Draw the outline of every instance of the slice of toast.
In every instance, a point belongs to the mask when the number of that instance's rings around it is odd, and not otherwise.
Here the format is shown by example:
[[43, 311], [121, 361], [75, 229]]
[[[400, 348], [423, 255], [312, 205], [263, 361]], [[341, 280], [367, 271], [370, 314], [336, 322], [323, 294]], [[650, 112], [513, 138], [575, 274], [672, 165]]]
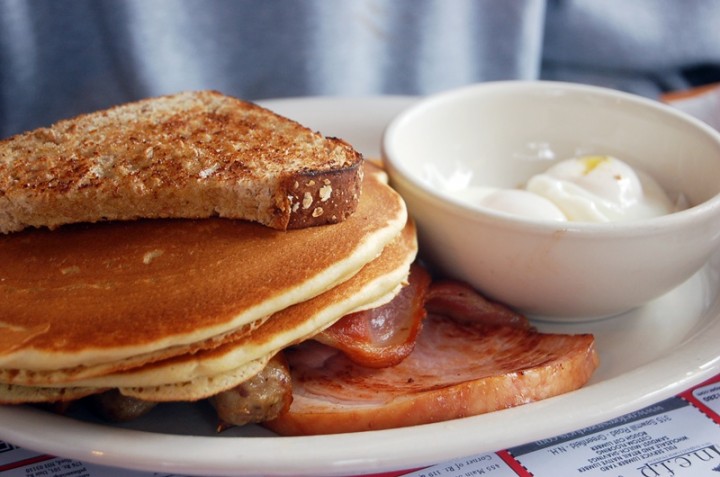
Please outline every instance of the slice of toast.
[[362, 185], [362, 156], [343, 140], [325, 137], [293, 121], [253, 104], [212, 91], [197, 91], [147, 99], [84, 115], [11, 137], [0, 142], [0, 233], [8, 233], [31, 227], [56, 227], [68, 223], [145, 218], [200, 218], [216, 216], [254, 221], [279, 230], [291, 229], [340, 222], [356, 209]]

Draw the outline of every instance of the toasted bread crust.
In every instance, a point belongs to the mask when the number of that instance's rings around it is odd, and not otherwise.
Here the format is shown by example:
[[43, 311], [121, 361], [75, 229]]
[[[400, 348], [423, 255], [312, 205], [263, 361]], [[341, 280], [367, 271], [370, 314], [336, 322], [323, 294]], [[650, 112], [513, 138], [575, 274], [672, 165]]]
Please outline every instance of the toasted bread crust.
[[255, 221], [276, 229], [299, 228], [342, 221], [354, 211], [361, 192], [362, 174], [362, 156], [342, 140], [324, 137], [295, 122], [256, 105], [211, 91], [198, 91], [147, 99], [80, 116], [0, 141], [0, 233], [10, 233], [28, 227], [57, 227], [66, 223], [145, 218], [199, 218], [217, 216]]

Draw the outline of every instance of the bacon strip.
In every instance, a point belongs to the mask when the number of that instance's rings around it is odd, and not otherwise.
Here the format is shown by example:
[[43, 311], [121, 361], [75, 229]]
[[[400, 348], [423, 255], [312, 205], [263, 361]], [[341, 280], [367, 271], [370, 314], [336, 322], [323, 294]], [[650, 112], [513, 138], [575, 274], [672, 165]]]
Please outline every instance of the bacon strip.
[[566, 335], [542, 334], [528, 327], [482, 324], [457, 321], [449, 318], [432, 315], [426, 319], [414, 350], [409, 357], [396, 366], [382, 369], [373, 369], [356, 365], [340, 352], [316, 342], [307, 342], [285, 352], [291, 368], [293, 387], [293, 402], [288, 411], [264, 425], [283, 435], [302, 435], [350, 432], [400, 427], [441, 421], [489, 412], [523, 404], [571, 391], [584, 385], [599, 364], [592, 335]]
[[385, 305], [372, 309], [354, 313], [342, 318], [332, 326], [315, 336], [315, 340], [340, 350], [356, 363], [364, 366], [376, 368], [392, 366], [398, 364], [410, 354], [414, 347], [417, 336], [420, 330], [422, 321], [426, 315], [424, 306], [425, 298], [430, 282], [430, 275], [420, 265], [412, 265], [409, 282], [392, 301]]

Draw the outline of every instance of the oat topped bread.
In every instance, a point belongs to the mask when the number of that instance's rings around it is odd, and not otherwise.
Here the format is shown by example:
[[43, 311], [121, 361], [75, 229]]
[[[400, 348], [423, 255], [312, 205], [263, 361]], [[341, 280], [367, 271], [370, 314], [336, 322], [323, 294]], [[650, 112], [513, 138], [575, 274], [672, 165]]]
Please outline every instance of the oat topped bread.
[[254, 221], [281, 230], [340, 222], [356, 210], [362, 182], [362, 156], [343, 140], [325, 137], [293, 121], [253, 104], [212, 91], [197, 91], [147, 99], [76, 117], [0, 141], [0, 234], [18, 231], [28, 227], [56, 227], [68, 223], [145, 218], [202, 218], [216, 216]]

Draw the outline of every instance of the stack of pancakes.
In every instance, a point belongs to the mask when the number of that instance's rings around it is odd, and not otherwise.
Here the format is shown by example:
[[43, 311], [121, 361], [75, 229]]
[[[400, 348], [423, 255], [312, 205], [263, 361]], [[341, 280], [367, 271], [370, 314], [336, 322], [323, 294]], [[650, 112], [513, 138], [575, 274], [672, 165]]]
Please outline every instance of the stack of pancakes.
[[66, 401], [116, 388], [124, 395], [150, 401], [187, 401], [202, 399], [231, 388], [257, 374], [278, 351], [309, 338], [347, 314], [388, 302], [405, 282], [417, 251], [416, 235], [402, 199], [388, 185], [384, 172], [366, 163], [361, 199], [357, 209], [348, 219], [336, 224], [280, 232], [248, 221], [223, 219], [161, 219], [69, 225], [57, 230], [26, 230], [0, 238], [0, 404]]

